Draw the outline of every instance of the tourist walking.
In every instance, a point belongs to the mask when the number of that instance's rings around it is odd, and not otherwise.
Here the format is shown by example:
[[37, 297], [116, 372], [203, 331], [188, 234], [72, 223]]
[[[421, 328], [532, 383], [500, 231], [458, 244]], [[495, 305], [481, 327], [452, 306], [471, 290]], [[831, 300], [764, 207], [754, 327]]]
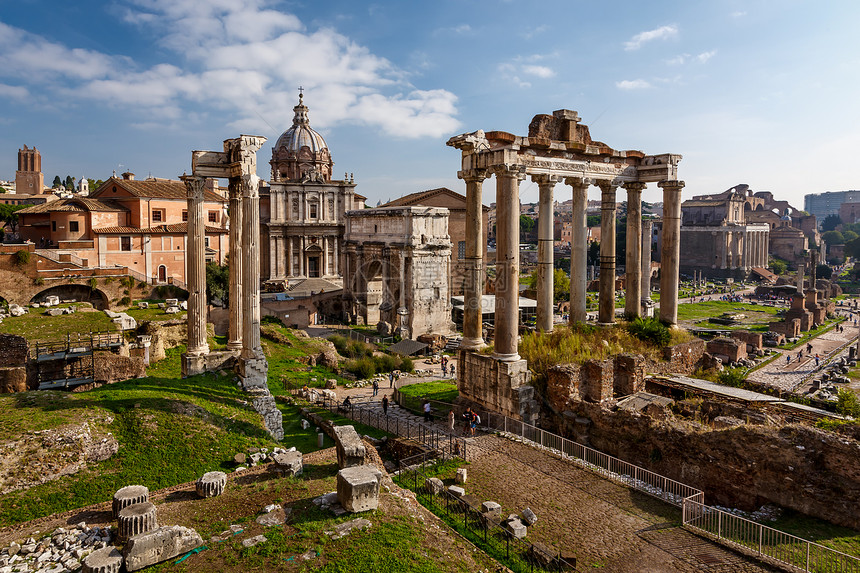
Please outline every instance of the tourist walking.
[[807, 347], [807, 354], [811, 354], [811, 352], [813, 348], [811, 344], [812, 343], [808, 343], [806, 349]]
[[395, 375], [393, 369], [389, 374], [390, 388], [392, 388], [394, 387], [394, 383]]
[[384, 395], [382, 401], [382, 406], [384, 414], [385, 415], [387, 416], [387, 413], [389, 404], [389, 400], [387, 396], [388, 395]]
[[423, 405], [424, 419], [425, 422], [430, 422], [432, 421], [430, 400], [425, 400]]
[[473, 413], [472, 415], [471, 407], [467, 407], [466, 411], [463, 413], [462, 418], [464, 422], [464, 428], [463, 435], [469, 435], [470, 431]]
[[447, 377], [447, 364], [443, 362], [441, 367], [442, 369], [442, 373], [443, 377]]
[[815, 354], [815, 359], [816, 367], [820, 366], [819, 365], [820, 358], [818, 353]]
[[378, 381], [375, 378], [372, 383], [373, 392], [372, 397], [376, 397], [378, 393], [379, 387]]
[[452, 378], [455, 378], [455, 366], [456, 365], [452, 364], [450, 366], [450, 373]]

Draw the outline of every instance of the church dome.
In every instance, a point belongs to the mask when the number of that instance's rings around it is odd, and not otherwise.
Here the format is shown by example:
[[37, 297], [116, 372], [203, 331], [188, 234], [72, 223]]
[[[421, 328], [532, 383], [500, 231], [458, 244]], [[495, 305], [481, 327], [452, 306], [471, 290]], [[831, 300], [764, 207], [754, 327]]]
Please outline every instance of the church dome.
[[271, 160], [273, 181], [294, 180], [317, 182], [330, 181], [333, 164], [327, 145], [322, 135], [310, 127], [308, 116], [308, 107], [303, 104], [303, 95], [300, 94], [298, 105], [294, 107], [294, 117], [292, 126], [279, 137], [272, 151], [273, 155]]

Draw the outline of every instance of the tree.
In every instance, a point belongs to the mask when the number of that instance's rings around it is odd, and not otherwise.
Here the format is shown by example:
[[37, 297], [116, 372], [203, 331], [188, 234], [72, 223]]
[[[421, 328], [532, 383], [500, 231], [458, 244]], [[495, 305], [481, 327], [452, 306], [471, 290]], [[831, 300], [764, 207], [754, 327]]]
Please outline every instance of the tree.
[[533, 218], [526, 215], [520, 215], [520, 231], [521, 237], [527, 236], [533, 232], [538, 222]]
[[[570, 287], [570, 277], [562, 270], [558, 268], [554, 270], [553, 281], [554, 301], [558, 302], [569, 299]], [[527, 284], [530, 289], [536, 289], [538, 285], [538, 270], [534, 270], [527, 278]]]
[[62, 186], [62, 181], [59, 176], [60, 175], [56, 175], [54, 179], [52, 184], [52, 188], [56, 189]]
[[846, 244], [851, 241], [857, 238], [858, 238], [858, 234], [852, 230], [844, 230], [842, 233], [844, 243]]
[[824, 218], [821, 224], [821, 229], [823, 232], [835, 230], [838, 225], [841, 224], [841, 220], [839, 216], [834, 214], [831, 214]]
[[829, 245], [834, 245], [845, 244], [845, 240], [842, 234], [839, 231], [832, 230], [822, 233], [822, 240]]
[[89, 178], [88, 179], [88, 183], [89, 191], [92, 192], [94, 191], [104, 183], [104, 181], [100, 179], [96, 180]]
[[860, 238], [856, 238], [850, 241], [846, 241], [845, 246], [845, 255], [852, 257], [856, 259], [860, 259]]
[[220, 265], [215, 262], [208, 262], [206, 266], [207, 301], [211, 303], [213, 299], [217, 298], [226, 304], [229, 297], [229, 269], [228, 265]]
[[17, 231], [18, 223], [18, 213], [16, 212], [30, 206], [28, 205], [14, 205], [0, 204], [0, 219], [13, 233]]
[[587, 264], [594, 265], [599, 264], [600, 248], [600, 243], [593, 240], [589, 245], [587, 253]]
[[818, 264], [815, 269], [817, 278], [827, 279], [831, 279], [833, 273], [832, 269], [829, 265], [823, 264]]
[[787, 268], [786, 262], [778, 258], [774, 258], [770, 265], [772, 272], [777, 275], [781, 275], [785, 273]]
[[67, 175], [67, 176], [64, 183], [66, 190], [69, 191], [74, 190], [75, 186], [75, 179], [69, 175]]
[[846, 389], [839, 389], [836, 411], [843, 416], [860, 417], [860, 401], [857, 396], [853, 391]]
[[596, 215], [586, 216], [586, 223], [588, 227], [595, 227], [600, 225], [600, 221], [601, 217]]

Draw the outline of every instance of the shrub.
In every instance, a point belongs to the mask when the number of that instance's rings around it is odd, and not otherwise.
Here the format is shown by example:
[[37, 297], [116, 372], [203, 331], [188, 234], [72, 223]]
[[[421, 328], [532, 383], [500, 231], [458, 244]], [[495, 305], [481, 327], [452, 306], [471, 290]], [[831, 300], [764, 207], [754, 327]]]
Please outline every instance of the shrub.
[[334, 345], [336, 350], [342, 355], [346, 355], [346, 349], [348, 340], [344, 337], [339, 335], [335, 335], [328, 338], [329, 341]]
[[97, 288], [98, 284], [97, 278], [96, 277], [92, 277], [89, 282], [89, 284], [90, 288], [94, 290]]
[[30, 262], [30, 252], [26, 250], [20, 250], [15, 253], [15, 262], [20, 266], [24, 266]]
[[407, 356], [402, 356], [400, 364], [400, 368], [399, 368], [402, 372], [411, 373], [414, 371], [414, 364], [412, 359]]
[[345, 351], [347, 356], [355, 359], [372, 356], [373, 351], [371, 347], [362, 341], [350, 339], [347, 343]]
[[718, 374], [717, 379], [718, 382], [723, 385], [739, 388], [744, 388], [746, 380], [746, 375], [743, 369], [739, 368], [726, 368]]
[[115, 281], [115, 277], [109, 276], [104, 279], [104, 284], [107, 285], [108, 285], [114, 282]]
[[844, 389], [839, 389], [836, 411], [843, 416], [860, 417], [860, 401], [857, 396], [853, 391]]
[[130, 306], [132, 301], [130, 297], [128, 296], [123, 296], [119, 301], [119, 305], [122, 306]]
[[397, 370], [401, 362], [399, 358], [393, 355], [386, 354], [375, 358], [377, 371], [384, 372], [390, 372], [394, 370]]
[[628, 332], [640, 340], [649, 341], [660, 346], [665, 346], [671, 341], [671, 334], [669, 328], [663, 324], [656, 318], [646, 318], [638, 317], [628, 325]]
[[372, 357], [363, 357], [365, 358], [356, 359], [347, 361], [345, 368], [347, 371], [352, 373], [358, 377], [364, 379], [369, 378], [376, 374], [376, 364]]
[[39, 286], [45, 285], [44, 284], [44, 280], [42, 277], [38, 277], [34, 279], [34, 285]]
[[271, 315], [266, 315], [261, 318], [261, 325], [273, 324], [278, 326], [285, 327], [283, 323], [278, 317]]

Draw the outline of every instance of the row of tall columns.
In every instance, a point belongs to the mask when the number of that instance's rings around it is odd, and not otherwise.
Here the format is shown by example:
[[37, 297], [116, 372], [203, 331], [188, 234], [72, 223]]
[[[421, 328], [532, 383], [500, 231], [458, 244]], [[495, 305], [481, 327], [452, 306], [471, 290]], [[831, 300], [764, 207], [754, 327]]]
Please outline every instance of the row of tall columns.
[[616, 239], [615, 235], [616, 227], [616, 192], [617, 186], [608, 181], [599, 181], [598, 185], [601, 190], [601, 219], [599, 293], [598, 324], [613, 324], [615, 319], [615, 266], [616, 256], [615, 249]]
[[641, 316], [641, 286], [643, 277], [642, 272], [642, 207], [641, 196], [646, 184], [637, 182], [625, 184], [627, 195], [626, 242], [626, 252], [625, 265], [626, 273], [625, 314], [630, 317]]
[[188, 303], [187, 356], [201, 356], [209, 353], [206, 328], [207, 317], [205, 253], [205, 229], [204, 204], [205, 178], [197, 176], [183, 176], [187, 194], [187, 210], [188, 214], [187, 231], [186, 273], [189, 296]]
[[488, 174], [483, 170], [463, 171], [458, 174], [466, 183], [466, 217], [465, 240], [465, 270], [463, 336], [460, 348], [469, 349], [481, 348], [484, 344], [482, 333], [482, 316], [481, 303], [484, 286], [483, 240], [482, 219], [482, 183]]
[[659, 317], [662, 322], [672, 325], [677, 324], [678, 290], [680, 247], [681, 209], [681, 191], [685, 185], [683, 181], [671, 180], [658, 182], [658, 186], [663, 189], [663, 213], [661, 255], [660, 302], [660, 310]]
[[242, 303], [243, 243], [243, 209], [241, 183], [239, 177], [231, 177], [228, 185], [229, 199], [229, 212], [230, 220], [229, 239], [230, 247], [228, 272], [229, 288], [229, 320], [227, 350], [240, 351], [243, 347], [241, 326], [243, 315]]
[[263, 357], [260, 338], [260, 248], [259, 177], [255, 174], [247, 174], [242, 176], [242, 209], [243, 213], [242, 242], [243, 253], [242, 268], [242, 283], [244, 291], [242, 313], [244, 319], [242, 331], [242, 359], [257, 359]]
[[549, 333], [553, 328], [554, 280], [553, 189], [559, 178], [553, 175], [538, 175], [531, 177], [539, 186], [538, 248], [537, 305], [536, 328]]
[[515, 361], [520, 359], [518, 352], [519, 314], [519, 249], [520, 235], [519, 218], [520, 214], [519, 195], [519, 182], [525, 178], [525, 170], [516, 165], [502, 165], [494, 168], [497, 183], [496, 204], [496, 273], [494, 358], [503, 361]]

